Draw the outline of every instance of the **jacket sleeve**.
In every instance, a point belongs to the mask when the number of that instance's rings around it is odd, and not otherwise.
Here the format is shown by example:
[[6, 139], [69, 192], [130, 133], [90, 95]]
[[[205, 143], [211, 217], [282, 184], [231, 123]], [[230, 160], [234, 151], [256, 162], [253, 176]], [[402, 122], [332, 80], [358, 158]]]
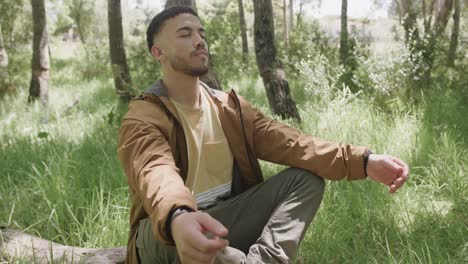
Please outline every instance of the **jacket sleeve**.
[[362, 146], [357, 146], [346, 144], [329, 142], [318, 138], [314, 136], [305, 134], [296, 129], [267, 117], [257, 109], [247, 103], [250, 108], [249, 111], [252, 115], [254, 128], [254, 150], [258, 158], [268, 161], [280, 164], [304, 169], [312, 172], [324, 178], [331, 180], [339, 180], [345, 178], [349, 180], [355, 180], [365, 178], [363, 156], [367, 148]]
[[143, 207], [150, 219], [153, 232], [157, 239], [167, 244], [173, 244], [166, 229], [166, 222], [169, 212], [174, 209], [181, 206], [185, 206], [197, 210], [197, 205], [195, 199], [188, 188], [184, 184], [183, 180], [179, 174], [179, 170], [176, 166], [169, 144], [159, 128], [152, 124], [138, 120], [132, 119], [124, 119], [119, 132], [118, 156], [127, 177], [133, 200], [138, 199], [142, 200]]

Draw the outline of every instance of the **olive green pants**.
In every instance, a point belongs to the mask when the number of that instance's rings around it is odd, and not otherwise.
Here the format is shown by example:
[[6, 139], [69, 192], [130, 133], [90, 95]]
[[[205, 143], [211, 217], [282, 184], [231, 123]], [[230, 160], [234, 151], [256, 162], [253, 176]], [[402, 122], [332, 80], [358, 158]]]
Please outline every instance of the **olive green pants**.
[[[209, 209], [203, 210], [222, 223], [230, 231], [227, 237], [230, 246], [217, 256], [215, 263], [291, 263], [295, 256], [305, 233], [316, 213], [322, 200], [324, 189], [324, 180], [320, 177], [302, 169], [289, 168], [270, 178], [264, 182], [253, 187], [241, 194], [219, 203]], [[150, 221], [143, 219], [140, 223], [136, 243], [139, 257], [142, 263], [180, 263], [175, 247], [168, 247], [157, 241], [151, 231]]]

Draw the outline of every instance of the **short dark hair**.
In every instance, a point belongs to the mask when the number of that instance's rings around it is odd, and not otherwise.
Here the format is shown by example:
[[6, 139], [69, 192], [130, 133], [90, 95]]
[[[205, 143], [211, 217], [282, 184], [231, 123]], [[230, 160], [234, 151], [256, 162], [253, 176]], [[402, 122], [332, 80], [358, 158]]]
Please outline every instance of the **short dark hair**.
[[164, 10], [155, 16], [152, 20], [148, 27], [146, 34], [148, 48], [150, 52], [154, 44], [154, 36], [160, 32], [166, 20], [173, 18], [181, 14], [186, 13], [193, 15], [199, 19], [198, 15], [191, 7], [187, 6], [174, 6]]

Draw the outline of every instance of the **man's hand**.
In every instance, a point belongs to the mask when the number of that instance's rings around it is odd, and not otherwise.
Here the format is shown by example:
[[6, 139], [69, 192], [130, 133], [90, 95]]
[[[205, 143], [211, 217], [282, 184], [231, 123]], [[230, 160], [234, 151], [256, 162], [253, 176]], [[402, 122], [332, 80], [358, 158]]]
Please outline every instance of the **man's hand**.
[[181, 262], [184, 264], [189, 263], [213, 263], [216, 256], [221, 250], [228, 246], [228, 241], [221, 238], [227, 236], [228, 230], [219, 222], [206, 213], [200, 212], [191, 212], [189, 213], [185, 213], [175, 217], [171, 224], [171, 230]]
[[409, 174], [409, 169], [407, 164], [397, 158], [391, 156], [385, 155], [381, 155], [371, 154], [369, 157], [366, 170], [368, 177], [376, 181], [384, 184], [390, 187], [389, 193], [395, 193], [405, 182], [408, 178]]

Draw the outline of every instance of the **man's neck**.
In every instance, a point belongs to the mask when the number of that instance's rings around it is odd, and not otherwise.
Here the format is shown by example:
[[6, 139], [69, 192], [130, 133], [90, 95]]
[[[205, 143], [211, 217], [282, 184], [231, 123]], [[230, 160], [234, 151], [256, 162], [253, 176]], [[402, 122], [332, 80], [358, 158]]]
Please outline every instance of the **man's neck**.
[[168, 94], [171, 99], [179, 103], [192, 107], [198, 108], [200, 104], [199, 100], [200, 96], [200, 91], [199, 78], [183, 74], [178, 74], [175, 76], [165, 75], [162, 80], [167, 89]]

